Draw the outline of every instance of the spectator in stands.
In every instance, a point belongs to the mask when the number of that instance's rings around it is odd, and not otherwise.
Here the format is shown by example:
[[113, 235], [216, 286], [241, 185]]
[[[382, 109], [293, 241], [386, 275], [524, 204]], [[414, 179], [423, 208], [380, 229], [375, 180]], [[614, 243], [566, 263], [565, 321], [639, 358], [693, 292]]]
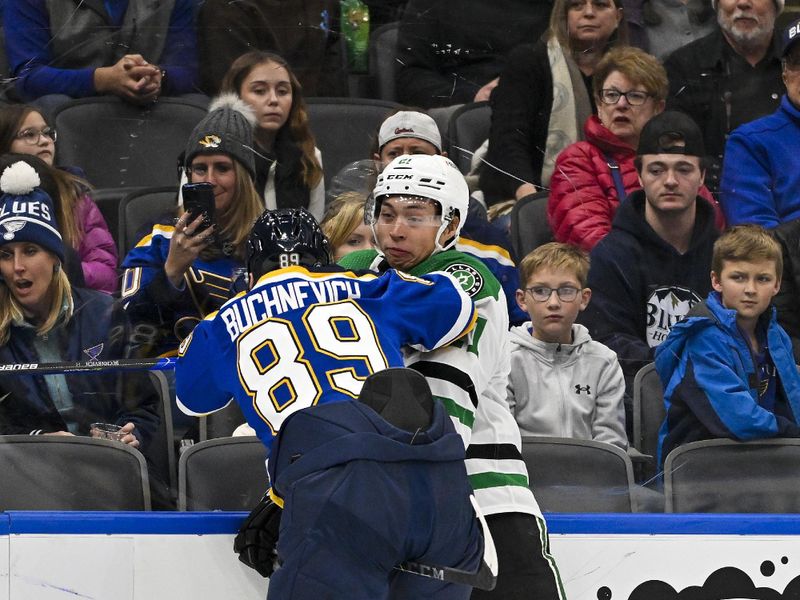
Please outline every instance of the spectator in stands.
[[556, 0], [553, 6], [546, 40], [519, 46], [511, 52], [497, 88], [492, 93], [492, 121], [486, 158], [480, 169], [480, 186], [489, 205], [512, 198], [519, 199], [549, 185], [556, 158], [564, 148], [580, 139], [582, 126], [595, 109], [590, 88], [590, 79], [603, 55], [613, 44], [627, 44], [627, 29], [624, 14], [618, 0]]
[[783, 268], [780, 289], [774, 300], [778, 321], [790, 337], [792, 344], [796, 363], [800, 364], [800, 219], [795, 219], [781, 224], [772, 230], [776, 239], [782, 247], [782, 260]]
[[793, 358], [790, 338], [778, 324], [771, 301], [779, 289], [782, 269], [780, 246], [768, 231], [757, 225], [734, 226], [722, 235], [714, 246], [711, 276], [713, 290], [705, 301], [692, 309], [685, 320], [675, 325], [665, 341], [656, 352], [656, 368], [665, 388], [666, 417], [659, 434], [659, 464], [676, 447], [694, 441], [716, 438], [729, 438], [743, 441], [776, 437], [800, 437], [800, 378]]
[[57, 193], [49, 193], [55, 205], [58, 224], [66, 245], [77, 252], [80, 259], [85, 287], [111, 293], [117, 292], [118, 287], [117, 272], [118, 256], [115, 242], [102, 215], [90, 195], [90, 188], [79, 168], [53, 168], [55, 150], [56, 132], [49, 126], [40, 112], [27, 105], [8, 105], [0, 108], [0, 154], [15, 153], [37, 157], [42, 162], [33, 165], [42, 180], [52, 180]]
[[[0, 363], [9, 365], [68, 361], [117, 359], [126, 357], [127, 325], [123, 311], [107, 294], [72, 287], [63, 271], [64, 248], [51, 199], [39, 186], [40, 181], [34, 169], [25, 162], [18, 162], [3, 170], [0, 180], [0, 226], [5, 232], [0, 242]], [[67, 435], [88, 435], [93, 421], [121, 424], [124, 443], [142, 449], [156, 430], [158, 419], [154, 397], [138, 387], [128, 389], [124, 386], [140, 379], [112, 374], [88, 376], [75, 374], [27, 375], [16, 373], [0, 382], [7, 396], [0, 404], [0, 434], [21, 433]]]
[[321, 153], [315, 146], [300, 85], [286, 61], [278, 55], [253, 50], [238, 58], [231, 66], [222, 83], [222, 92], [236, 94], [251, 107], [256, 116], [255, 145], [255, 178], [256, 188], [262, 196], [268, 209], [300, 207], [307, 208], [318, 221], [323, 217], [325, 196]]
[[46, 2], [42, 0], [6, 0], [3, 16], [7, 52], [11, 74], [16, 80], [16, 91], [24, 101], [38, 99], [41, 106], [51, 108], [70, 98], [100, 95], [113, 95], [133, 104], [149, 104], [161, 96], [183, 94], [195, 91], [197, 68], [195, 31], [193, 21], [195, 3], [191, 0], [146, 4], [140, 1], [94, 3]]
[[719, 188], [719, 178], [726, 138], [731, 131], [743, 124], [771, 113], [777, 108], [784, 90], [781, 74], [779, 39], [774, 39], [773, 30], [776, 17], [783, 10], [784, 0], [713, 0], [712, 5], [716, 11], [720, 29], [673, 52], [665, 63], [670, 85], [667, 108], [687, 113], [702, 128], [706, 150], [711, 157], [706, 183], [713, 192]]
[[787, 90], [776, 113], [743, 125], [735, 130], [727, 140], [721, 187], [721, 201], [730, 224], [757, 223], [767, 227], [774, 227], [784, 222], [800, 218], [800, 97], [800, 43], [800, 18], [787, 27], [784, 33], [784, 46], [782, 64], [782, 76]]
[[611, 49], [599, 63], [593, 75], [593, 91], [598, 114], [590, 116], [584, 126], [584, 140], [570, 145], [558, 155], [550, 184], [551, 188], [548, 204], [548, 219], [557, 241], [572, 243], [589, 252], [610, 230], [612, 219], [620, 202], [630, 193], [641, 188], [634, 164], [634, 160], [641, 130], [651, 117], [663, 111], [668, 88], [666, 73], [658, 60], [640, 49], [629, 47]]
[[193, 220], [180, 208], [178, 221], [168, 217], [154, 227], [128, 254], [121, 265], [125, 268], [122, 287], [122, 298], [133, 322], [140, 326], [149, 324], [153, 332], [150, 353], [156, 355], [176, 351], [178, 345], [202, 318], [216, 310], [227, 300], [236, 270], [244, 267], [246, 241], [253, 223], [263, 210], [263, 203], [254, 187], [255, 163], [253, 144], [254, 115], [249, 107], [233, 94], [222, 96], [212, 103], [208, 114], [194, 129], [187, 143], [184, 163], [189, 183], [209, 182], [213, 185], [215, 200], [214, 224], [206, 230], [198, 231], [203, 219], [202, 215]]
[[545, 31], [551, 4], [548, 0], [500, 0], [490, 3], [480, 0], [410, 0], [406, 7], [400, 24], [397, 59], [400, 66], [397, 73], [397, 96], [402, 103], [426, 108], [441, 107], [487, 100], [505, 64], [507, 54], [518, 44], [537, 39]]
[[218, 94], [225, 74], [238, 57], [252, 50], [276, 53], [286, 58], [307, 96], [347, 96], [347, 75], [339, 24], [340, 18], [339, 0], [305, 0], [294, 2], [270, 0], [207, 0], [201, 4], [198, 17], [198, 42], [203, 92], [211, 96]]
[[705, 151], [700, 129], [690, 118], [680, 112], [666, 111], [652, 118], [642, 130], [637, 151], [636, 165], [643, 189], [633, 192], [620, 206], [614, 218], [611, 232], [592, 250], [589, 285], [593, 293], [593, 300], [579, 320], [588, 327], [592, 337], [616, 352], [626, 378], [627, 390], [631, 394], [634, 375], [641, 367], [653, 360], [654, 350], [666, 337], [671, 327], [708, 293], [710, 286], [708, 275], [713, 244], [718, 234], [711, 205], [697, 194], [703, 184]]
[[586, 286], [589, 264], [587, 256], [575, 246], [554, 242], [541, 246], [526, 256], [520, 263], [521, 281], [524, 287], [516, 292], [516, 301], [531, 317], [531, 321], [510, 330], [511, 367], [507, 389], [509, 406], [523, 435], [566, 437], [607, 442], [625, 449], [627, 445], [624, 403], [625, 381], [615, 354], [604, 345], [592, 340], [586, 328], [574, 322], [577, 316], [589, 303], [592, 291]]
[[320, 225], [323, 232], [329, 241], [334, 261], [337, 261], [352, 251], [374, 248], [374, 239], [371, 228], [364, 222], [364, 210], [366, 198], [357, 192], [345, 192], [339, 196], [330, 204]]
[[[645, 49], [660, 60], [665, 60], [674, 51], [717, 30], [718, 26], [715, 18], [715, 11], [708, 0], [643, 0], [641, 9], [646, 41]], [[630, 23], [630, 12], [628, 18]]]

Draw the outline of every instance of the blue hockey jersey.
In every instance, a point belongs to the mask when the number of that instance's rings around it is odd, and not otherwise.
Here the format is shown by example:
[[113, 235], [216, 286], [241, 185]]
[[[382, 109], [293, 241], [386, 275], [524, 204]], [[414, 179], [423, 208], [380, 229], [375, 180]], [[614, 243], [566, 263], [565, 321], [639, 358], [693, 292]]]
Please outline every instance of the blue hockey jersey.
[[424, 352], [446, 345], [473, 329], [477, 314], [471, 300], [452, 276], [439, 272], [419, 278], [392, 270], [379, 277], [373, 275], [357, 276], [350, 272], [319, 272], [291, 266], [264, 275], [251, 291], [233, 298], [201, 322], [180, 346], [176, 374], [177, 405], [187, 414], [201, 416], [225, 407], [233, 397], [238, 401], [247, 420], [268, 449], [285, 419], [299, 410], [320, 404], [357, 399], [366, 376], [389, 367], [403, 367], [403, 346]]

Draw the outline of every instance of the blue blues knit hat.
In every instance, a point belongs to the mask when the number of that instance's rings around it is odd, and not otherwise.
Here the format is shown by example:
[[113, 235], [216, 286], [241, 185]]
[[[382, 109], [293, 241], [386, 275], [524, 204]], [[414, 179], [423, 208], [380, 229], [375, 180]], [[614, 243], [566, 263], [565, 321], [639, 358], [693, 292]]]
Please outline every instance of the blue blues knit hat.
[[65, 254], [63, 240], [58, 228], [54, 206], [48, 194], [39, 187], [40, 181], [38, 174], [28, 163], [21, 161], [13, 164], [5, 169], [0, 177], [0, 246], [14, 242], [33, 242], [56, 254], [63, 264]]

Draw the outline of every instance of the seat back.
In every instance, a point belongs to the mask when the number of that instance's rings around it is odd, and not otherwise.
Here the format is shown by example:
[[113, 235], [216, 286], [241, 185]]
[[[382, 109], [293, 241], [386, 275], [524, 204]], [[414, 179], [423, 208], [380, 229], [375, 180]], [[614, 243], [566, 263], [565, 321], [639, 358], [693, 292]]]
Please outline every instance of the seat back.
[[655, 462], [658, 446], [658, 437], [660, 428], [666, 416], [666, 410], [664, 404], [663, 387], [653, 362], [641, 368], [636, 374], [634, 379], [633, 402], [633, 438], [632, 445], [643, 454], [653, 458], [652, 465], [644, 475], [649, 478], [654, 475], [656, 466]]
[[377, 97], [383, 100], [395, 102], [397, 98], [396, 91], [396, 74], [398, 69], [397, 54], [397, 48], [400, 22], [390, 22], [379, 27], [371, 33], [369, 43], [369, 69]]
[[511, 242], [517, 256], [521, 259], [538, 247], [553, 240], [553, 235], [547, 219], [547, 204], [549, 192], [545, 190], [520, 199], [514, 206], [511, 213], [511, 225], [510, 232]]
[[466, 104], [455, 110], [449, 120], [447, 128], [448, 146], [448, 155], [458, 167], [463, 174], [467, 174], [470, 170], [471, 163], [473, 154], [489, 136], [491, 121], [491, 108], [489, 102], [479, 102]]
[[117, 240], [118, 238], [120, 261], [124, 258], [128, 251], [135, 246], [146, 233], [142, 228], [154, 222], [163, 214], [175, 210], [177, 203], [177, 186], [167, 186], [165, 187], [139, 189], [127, 195], [119, 204]]
[[172, 413], [172, 405], [170, 387], [164, 372], [160, 371], [149, 371], [148, 374], [159, 396], [159, 426], [144, 452], [150, 466], [151, 479], [159, 478], [161, 484], [169, 487], [165, 492], [173, 501], [177, 493], [177, 470]]
[[328, 188], [331, 178], [349, 163], [371, 157], [370, 150], [378, 129], [388, 113], [397, 108], [398, 104], [382, 100], [351, 98], [307, 98], [307, 104], [310, 123], [317, 147], [321, 150], [326, 189]]
[[149, 511], [151, 507], [148, 474], [145, 459], [139, 451], [116, 441], [86, 437], [9, 435], [0, 438], [0, 510], [80, 510]]
[[247, 421], [236, 401], [232, 400], [227, 406], [219, 410], [199, 418], [199, 440], [204, 441], [210, 439], [222, 438], [231, 436], [236, 428]]
[[529, 484], [541, 509], [546, 512], [633, 512], [636, 508], [633, 494], [633, 467], [630, 459], [624, 451], [617, 447], [607, 443], [567, 438], [537, 437], [522, 437], [522, 453], [529, 475]]
[[716, 439], [689, 443], [676, 448], [665, 458], [664, 479], [667, 512], [790, 513], [800, 513], [800, 496], [797, 492], [797, 478], [800, 471], [800, 439], [774, 439], [746, 442], [741, 442], [725, 439]]
[[179, 490], [178, 499], [178, 509], [182, 511], [201, 511], [218, 510], [249, 511], [257, 504], [268, 488], [268, 479], [265, 461], [266, 449], [257, 437], [235, 437], [209, 440], [192, 445], [182, 453], [179, 460], [178, 475]]
[[124, 102], [115, 97], [103, 96], [68, 101], [54, 110], [53, 123], [58, 132], [57, 157], [58, 164], [78, 166], [84, 170], [90, 183], [99, 188], [174, 185], [178, 182], [177, 161], [194, 127], [206, 114], [206, 109], [198, 104], [175, 98], [160, 98], [158, 102], [147, 106], [139, 106]]

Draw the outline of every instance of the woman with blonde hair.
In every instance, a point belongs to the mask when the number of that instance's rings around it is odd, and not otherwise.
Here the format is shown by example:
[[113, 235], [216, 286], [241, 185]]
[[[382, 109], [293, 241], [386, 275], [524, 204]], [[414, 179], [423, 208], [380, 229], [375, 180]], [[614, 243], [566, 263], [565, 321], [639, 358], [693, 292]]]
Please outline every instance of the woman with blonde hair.
[[351, 252], [373, 248], [375, 244], [371, 228], [364, 222], [364, 208], [366, 199], [362, 194], [355, 192], [344, 192], [335, 198], [328, 207], [325, 216], [320, 224], [323, 232], [328, 239], [334, 255], [334, 260], [337, 261]]
[[549, 185], [556, 158], [565, 147], [581, 139], [583, 123], [595, 112], [591, 90], [591, 77], [604, 54], [613, 46], [627, 45], [627, 25], [620, 0], [555, 0], [551, 13], [549, 29], [544, 38], [537, 43], [520, 45], [510, 53], [507, 64], [491, 97], [492, 112], [488, 151], [480, 170], [480, 187], [489, 205], [512, 198], [519, 199]]
[[[26, 364], [85, 360], [88, 352], [92, 359], [104, 360], [126, 358], [128, 329], [124, 312], [107, 293], [72, 287], [62, 267], [64, 260], [64, 244], [57, 226], [55, 210], [48, 194], [41, 189], [38, 174], [27, 162], [19, 161], [4, 169], [0, 178], [0, 226], [5, 232], [0, 240], [0, 364]], [[75, 374], [17, 374], [2, 381], [4, 401], [0, 403], [0, 434], [92, 435], [91, 424], [98, 422], [118, 424], [121, 442], [143, 450], [158, 425], [155, 396], [138, 387], [129, 394], [121, 393], [123, 382], [134, 384], [137, 379], [114, 374], [104, 374], [88, 377]]]
[[52, 198], [57, 214], [57, 221], [65, 243], [76, 251], [80, 258], [86, 287], [110, 293], [118, 290], [117, 271], [118, 256], [115, 242], [102, 215], [91, 197], [91, 187], [80, 170], [74, 167], [54, 168], [56, 131], [48, 125], [43, 116], [36, 108], [26, 105], [7, 105], [0, 108], [0, 154], [14, 153], [35, 156], [45, 163], [48, 177], [54, 181], [58, 189], [58, 195]]
[[286, 61], [278, 55], [261, 51], [252, 51], [240, 56], [231, 66], [222, 81], [221, 92], [235, 94], [251, 107], [256, 116], [255, 142], [256, 186], [268, 209], [302, 207], [307, 208], [318, 221], [323, 217], [325, 196], [321, 154], [315, 145], [300, 84]]
[[229, 290], [239, 270], [244, 267], [246, 241], [253, 223], [263, 211], [263, 203], [254, 186], [255, 162], [253, 147], [253, 128], [255, 120], [251, 109], [233, 94], [226, 94], [213, 102], [206, 117], [196, 126], [187, 143], [184, 166], [189, 183], [208, 183], [212, 185], [214, 200], [213, 225], [203, 229], [204, 214], [193, 218], [180, 207], [177, 220], [169, 219], [155, 225], [128, 254], [122, 263], [125, 270], [122, 287], [122, 298], [134, 324], [149, 327], [153, 337], [151, 354], [174, 353], [180, 341], [189, 334], [197, 322], [222, 305], [229, 297]]

